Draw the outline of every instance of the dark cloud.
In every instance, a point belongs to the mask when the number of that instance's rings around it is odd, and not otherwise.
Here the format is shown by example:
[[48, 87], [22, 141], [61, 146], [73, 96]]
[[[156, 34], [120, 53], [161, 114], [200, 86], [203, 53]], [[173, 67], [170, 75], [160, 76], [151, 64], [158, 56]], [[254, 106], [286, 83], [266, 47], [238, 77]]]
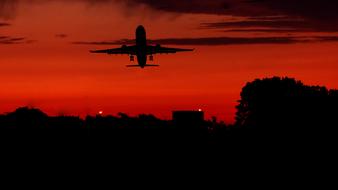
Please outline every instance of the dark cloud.
[[[296, 28], [303, 28], [305, 27], [320, 31], [338, 31], [338, 25], [336, 24], [338, 21], [338, 1], [334, 0], [215, 0], [211, 1], [197, 0], [188, 0], [184, 1], [174, 0], [159, 0], [155, 1], [151, 0], [133, 0], [134, 3], [141, 3], [146, 4], [155, 9], [156, 9], [174, 12], [197, 13], [218, 14], [224, 15], [245, 16], [259, 16], [263, 18], [269, 16], [278, 16], [282, 15], [294, 19], [284, 23], [280, 21], [276, 22], [266, 22], [261, 24], [270, 25], [268, 24], [277, 25], [279, 22], [283, 26], [288, 26], [290, 25]], [[300, 18], [304, 22], [299, 22]]]
[[242, 20], [244, 21], [239, 21], [221, 22], [207, 23], [203, 23], [201, 24], [201, 28], [226, 29], [224, 28], [261, 28], [268, 29], [266, 28], [275, 29], [288, 29], [309, 30], [314, 30], [308, 23], [302, 20]]
[[[152, 44], [175, 45], [192, 45], [205, 46], [226, 45], [243, 45], [248, 44], [246, 45], [253, 44], [290, 44], [297, 43], [320, 42], [327, 42], [338, 41], [338, 36], [315, 36], [313, 37], [218, 37], [196, 38], [169, 38], [163, 39], [149, 40]], [[82, 41], [72, 42], [73, 44], [82, 45], [121, 45], [128, 44], [126, 45], [134, 44], [136, 40], [122, 39], [124, 40], [110, 41], [90, 41], [92, 42]]]
[[14, 44], [21, 43], [26, 39], [24, 38], [15, 38], [7, 36], [0, 36], [0, 44]]
[[249, 0], [248, 3], [257, 6], [267, 7], [267, 8], [271, 9], [277, 13], [281, 13], [285, 15], [294, 16], [311, 19], [317, 20], [321, 20], [323, 22], [330, 22], [338, 19], [338, 14], [337, 10], [338, 6], [338, 1], [332, 0]]
[[325, 42], [338, 41], [338, 36], [322, 36], [324, 37], [320, 37], [320, 41]]
[[8, 23], [1, 23], [0, 21], [0, 27], [10, 26], [10, 24]]
[[[0, 35], [0, 44], [16, 44], [25, 43], [27, 42], [26, 38], [20, 37], [13, 37], [6, 35]], [[0, 21], [0, 27], [10, 26], [10, 24], [8, 23], [1, 23]], [[1, 3], [1, 0], [0, 1]]]
[[0, 44], [4, 45], [5, 44], [9, 45], [16, 44], [24, 44], [37, 42], [34, 40], [29, 40], [23, 37], [16, 37], [4, 36], [0, 36]]
[[67, 38], [69, 36], [66, 34], [56, 34], [55, 37], [58, 38]]
[[327, 31], [338, 30], [337, 22], [338, 20], [338, 1], [332, 0], [273, 0], [251, 0], [247, 2], [253, 6], [264, 7], [271, 10], [277, 14], [281, 14], [304, 19], [314, 28]]
[[244, 33], [242, 32], [249, 33], [253, 32], [260, 33], [287, 33], [304, 32], [308, 32], [308, 30], [289, 29], [280, 29], [274, 28], [276, 29], [235, 29], [223, 30], [223, 32], [239, 32]]
[[[250, 17], [254, 16], [261, 21], [269, 17], [274, 17], [283, 16], [289, 18], [288, 22], [263, 22], [260, 24], [271, 25], [281, 24], [284, 26], [289, 24], [295, 28], [301, 28], [305, 27], [320, 31], [338, 31], [338, 25], [336, 24], [338, 21], [338, 1], [334, 0], [213, 0], [211, 1], [201, 0], [122, 0], [0, 0], [0, 17], [4, 18], [8, 18], [12, 17], [16, 9], [18, 2], [25, 2], [26, 4], [37, 3], [43, 3], [57, 1], [62, 1], [66, 3], [82, 2], [86, 3], [90, 6], [94, 6], [99, 4], [104, 5], [118, 2], [126, 5], [128, 9], [141, 5], [145, 5], [155, 10], [180, 13], [195, 13], [226, 15]], [[304, 22], [299, 22], [300, 18]], [[250, 25], [255, 23], [246, 23]]]
[[334, 30], [326, 30], [313, 27], [308, 21], [292, 19], [288, 20], [275, 19], [263, 20], [256, 20], [246, 19], [248, 20], [238, 21], [215, 22], [209, 23], [201, 23], [200, 28], [203, 29], [221, 29], [225, 32], [255, 32], [274, 33], [278, 32], [279, 33], [285, 33], [308, 32], [338, 32]]
[[0, 18], [7, 19], [13, 18], [15, 14], [16, 9], [18, 1], [19, 0], [0, 0]]
[[154, 9], [172, 12], [191, 13], [195, 13], [216, 14], [223, 14], [228, 10], [232, 8], [232, 4], [231, 3], [235, 0], [214, 0], [210, 1], [202, 0], [183, 0], [185, 1], [179, 0], [129, 0], [125, 1], [129, 5], [133, 5], [133, 6], [141, 4], [147, 5], [152, 8]]
[[102, 41], [80, 41], [72, 42], [72, 44], [81, 45], [122, 45], [127, 44], [125, 45], [135, 44], [135, 40], [126, 39], [122, 39], [120, 40], [114, 40], [108, 41], [110, 40]]
[[210, 37], [206, 38], [179, 38], [163, 39], [153, 40], [153, 43], [165, 44], [180, 45], [227, 45], [246, 44], [287, 44], [294, 43], [295, 39], [288, 37], [249, 37], [245, 38], [237, 37]]
[[158, 9], [175, 12], [207, 13], [212, 14], [226, 14], [248, 16], [263, 16], [280, 15], [295, 16], [304, 18], [321, 19], [326, 19], [330, 21], [338, 19], [338, 14], [337, 10], [338, 6], [338, 1], [332, 0], [215, 0], [211, 1], [199, 0], [187, 0], [183, 1], [179, 0], [126, 0], [130, 3], [146, 4], [153, 8]]

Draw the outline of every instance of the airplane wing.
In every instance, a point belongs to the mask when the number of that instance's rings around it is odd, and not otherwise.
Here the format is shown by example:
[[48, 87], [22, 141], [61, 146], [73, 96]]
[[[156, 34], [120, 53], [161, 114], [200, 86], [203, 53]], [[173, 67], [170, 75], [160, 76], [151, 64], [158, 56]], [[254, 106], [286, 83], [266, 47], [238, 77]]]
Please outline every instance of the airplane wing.
[[167, 54], [181, 52], [192, 51], [195, 49], [187, 49], [173, 48], [163, 47], [159, 45], [155, 45], [157, 46], [147, 46], [147, 54], [151, 54], [149, 55], [156, 54]]
[[135, 55], [136, 53], [136, 46], [123, 46], [120, 48], [109, 49], [101, 50], [95, 50], [89, 51], [92, 53], [98, 53], [115, 54], [122, 54]]

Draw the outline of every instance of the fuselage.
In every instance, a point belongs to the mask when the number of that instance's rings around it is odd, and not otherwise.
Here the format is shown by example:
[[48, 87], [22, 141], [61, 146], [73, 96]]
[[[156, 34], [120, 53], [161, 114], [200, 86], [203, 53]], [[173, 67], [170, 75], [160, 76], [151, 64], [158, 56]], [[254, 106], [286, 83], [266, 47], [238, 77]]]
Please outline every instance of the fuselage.
[[127, 65], [127, 67], [139, 67], [143, 68], [148, 67], [157, 67], [160, 65], [156, 64], [147, 64], [147, 61], [153, 62], [155, 60], [154, 59], [153, 55], [158, 54], [173, 54], [178, 52], [182, 52], [193, 51], [193, 49], [185, 49], [177, 48], [163, 47], [159, 44], [155, 45], [148, 45], [147, 42], [146, 29], [141, 25], [137, 27], [135, 37], [136, 44], [128, 46], [129, 45], [124, 45], [120, 48], [107, 49], [101, 50], [93, 50], [89, 52], [94, 53], [103, 53], [111, 55], [124, 54], [128, 55], [130, 56], [130, 60], [132, 63], [135, 59], [135, 55], [136, 56], [138, 64], [136, 65]]
[[138, 64], [143, 68], [146, 66], [147, 62], [147, 41], [145, 28], [141, 25], [137, 27], [136, 32], [136, 49], [137, 47], [136, 53]]

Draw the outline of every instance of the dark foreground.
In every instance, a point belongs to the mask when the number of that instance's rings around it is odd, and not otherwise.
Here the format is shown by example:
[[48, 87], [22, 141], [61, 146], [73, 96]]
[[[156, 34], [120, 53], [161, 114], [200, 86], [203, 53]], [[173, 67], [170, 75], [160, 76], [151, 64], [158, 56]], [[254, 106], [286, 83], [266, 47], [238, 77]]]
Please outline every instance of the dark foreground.
[[[60, 178], [67, 176], [71, 182], [84, 185], [98, 175], [100, 180], [110, 175], [108, 182], [116, 183], [113, 173], [127, 181], [123, 186], [141, 185], [134, 180], [141, 179], [145, 183], [156, 184], [157, 180], [164, 181], [158, 187], [167, 187], [179, 177], [183, 182], [196, 185], [207, 180], [212, 181], [206, 189], [216, 182], [226, 185], [233, 179], [238, 181], [237, 185], [260, 183], [266, 186], [272, 185], [278, 187], [289, 184], [293, 187], [295, 182], [304, 186], [322, 178], [328, 182], [334, 175], [336, 163], [338, 112], [338, 95], [337, 91], [319, 87], [306, 86], [296, 80], [285, 78], [274, 78], [253, 81], [243, 88], [237, 110], [236, 125], [227, 125], [213, 121], [201, 121], [189, 119], [178, 122], [161, 120], [151, 115], [141, 115], [137, 117], [130, 117], [124, 114], [116, 116], [89, 116], [84, 119], [68, 116], [50, 117], [38, 109], [20, 108], [13, 112], [0, 116], [0, 144], [2, 167], [8, 167], [6, 177], [12, 175], [16, 180], [21, 174], [25, 180], [36, 171], [40, 172], [39, 178], [35, 179], [39, 185], [45, 179], [51, 179], [49, 174], [55, 175], [50, 185], [57, 185]], [[317, 187], [324, 188], [326, 182]], [[95, 189], [102, 183], [95, 183]], [[80, 181], [74, 180], [80, 176]], [[229, 177], [222, 177], [225, 173]]]
[[85, 149], [92, 147], [96, 149], [104, 148], [108, 153], [118, 148], [125, 149], [151, 148], [159, 151], [167, 148], [189, 150], [194, 148], [200, 150], [204, 149], [208, 150], [215, 149], [219, 152], [243, 149], [249, 150], [260, 149], [265, 151], [282, 150], [310, 150], [332, 148], [336, 139], [338, 120], [338, 92], [334, 90], [329, 90], [324, 87], [312, 86], [307, 86], [293, 79], [276, 77], [270, 79], [256, 80], [248, 84], [243, 88], [237, 109], [236, 124], [227, 126], [223, 123], [219, 123], [215, 120], [211, 121], [195, 120], [191, 118], [182, 118], [178, 121], [171, 121], [161, 120], [151, 115], [140, 115], [134, 118], [121, 113], [117, 116], [89, 116], [84, 119], [78, 117], [64, 116], [52, 117], [48, 116], [38, 109], [20, 108], [13, 112], [0, 116], [0, 136], [4, 146], [11, 145], [40, 147], [49, 146], [78, 146]]

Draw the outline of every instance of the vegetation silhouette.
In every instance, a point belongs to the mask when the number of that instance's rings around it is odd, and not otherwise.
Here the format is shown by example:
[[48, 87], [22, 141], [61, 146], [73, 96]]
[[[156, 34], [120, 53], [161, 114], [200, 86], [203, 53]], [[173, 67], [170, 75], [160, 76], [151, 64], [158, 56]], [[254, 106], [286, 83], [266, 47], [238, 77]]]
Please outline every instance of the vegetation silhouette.
[[299, 81], [293, 80], [295, 79], [274, 77], [275, 78], [259, 80], [259, 79], [247, 84], [243, 89], [241, 95], [241, 99], [237, 108], [237, 118], [236, 116], [237, 125], [243, 126], [260, 127], [269, 127], [269, 129], [276, 129], [276, 127], [283, 127], [284, 129], [290, 127], [295, 127], [294, 129], [305, 127], [307, 128], [312, 127], [326, 126], [327, 127], [337, 125], [337, 120], [333, 117], [336, 113], [338, 94], [338, 90], [328, 90], [327, 88], [318, 86], [308, 86], [304, 85]]
[[292, 150], [296, 152], [301, 150], [306, 151], [316, 151], [333, 148], [336, 140], [338, 121], [336, 118], [338, 105], [338, 90], [329, 90], [325, 87], [319, 86], [309, 86], [305, 85], [300, 81], [290, 78], [272, 77], [274, 78], [257, 79], [253, 82], [249, 82], [242, 90], [241, 95], [241, 99], [238, 101], [236, 117], [236, 123], [231, 132], [231, 137], [244, 143], [250, 142], [252, 146], [257, 146], [272, 149], [283, 149]]
[[[318, 86], [308, 86], [297, 80], [290, 78], [273, 77], [273, 78], [258, 79], [247, 84], [242, 90], [240, 99], [237, 106], [236, 121], [235, 125], [227, 125], [222, 122], [217, 122], [216, 117], [206, 121], [179, 124], [173, 120], [162, 120], [152, 115], [142, 114], [136, 117], [131, 117], [120, 112], [117, 116], [88, 116], [84, 119], [72, 116], [64, 116], [50, 117], [38, 109], [25, 107], [19, 108], [14, 112], [0, 115], [0, 131], [1, 139], [15, 139], [21, 142], [28, 142], [32, 141], [56, 144], [74, 142], [88, 146], [94, 145], [117, 146], [161, 146], [165, 145], [170, 146], [174, 145], [181, 146], [199, 146], [228, 148], [249, 147], [279, 147], [283, 146], [290, 147], [296, 144], [306, 144], [311, 146], [329, 140], [335, 140], [337, 121], [336, 117], [338, 105], [338, 91]], [[195, 126], [183, 126], [185, 125], [197, 125]]]

